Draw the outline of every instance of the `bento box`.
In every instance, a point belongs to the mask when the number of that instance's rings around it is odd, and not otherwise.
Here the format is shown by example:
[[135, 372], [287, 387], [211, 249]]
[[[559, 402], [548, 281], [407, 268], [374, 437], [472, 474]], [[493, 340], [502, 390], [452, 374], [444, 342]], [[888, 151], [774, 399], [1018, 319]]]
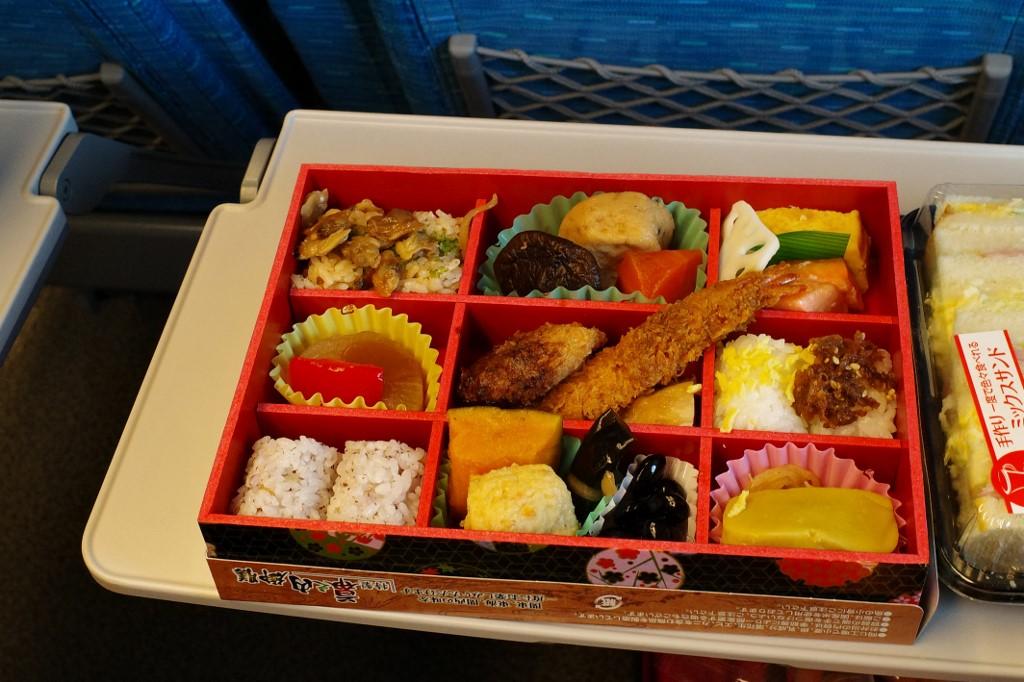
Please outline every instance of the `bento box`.
[[[370, 166], [308, 165], [302, 166], [198, 519], [207, 546], [209, 566], [222, 598], [229, 599], [496, 618], [903, 643], [914, 641], [924, 613], [921, 604], [929, 569], [929, 543], [910, 319], [895, 185], [890, 182]], [[609, 347], [669, 307], [658, 300], [609, 294], [520, 296], [485, 290], [491, 261], [505, 231], [556, 199], [632, 190], [690, 210], [688, 243], [704, 250], [697, 289], [716, 287], [724, 219], [736, 201], [756, 206], [858, 211], [872, 245], [870, 281], [861, 310], [844, 312], [759, 311], [744, 332], [801, 344], [829, 335], [865, 338], [891, 357], [893, 433], [891, 438], [716, 427], [716, 370], [723, 344], [700, 348], [684, 375], [700, 386], [692, 426], [630, 424], [636, 452], [659, 454], [696, 472], [690, 538], [669, 540], [465, 529], [448, 508], [452, 411], [463, 406], [460, 379], [485, 352], [541, 325], [579, 323], [607, 338]], [[460, 277], [448, 293], [304, 288], [294, 276], [304, 268], [298, 257], [309, 193], [325, 189], [336, 206], [352, 206], [369, 197], [377, 206], [442, 211], [458, 217], [496, 197], [498, 204], [473, 216], [465, 236]], [[396, 440], [423, 451], [420, 491], [407, 525], [274, 518], [231, 513], [256, 441], [265, 438], [310, 438], [343, 451], [348, 441]], [[831, 465], [847, 467], [886, 493], [900, 523], [892, 551], [850, 551], [722, 544], [720, 523], [728, 495], [721, 492], [745, 461], [777, 456], [807, 457], [808, 452]], [[421, 358], [432, 390], [419, 410], [387, 409], [383, 403], [331, 401], [281, 389], [282, 348], [326, 320], [368, 315], [368, 310], [428, 338], [432, 355]], [[593, 417], [562, 420], [562, 453], [569, 458], [593, 426]]]
[[1020, 272], [1024, 242], [1024, 185], [941, 184], [931, 189], [920, 210], [907, 216], [904, 222], [907, 275], [913, 315], [912, 324], [919, 371], [921, 419], [931, 497], [938, 575], [956, 593], [978, 600], [1024, 604], [1024, 403], [1019, 356], [1024, 338], [1024, 294]]

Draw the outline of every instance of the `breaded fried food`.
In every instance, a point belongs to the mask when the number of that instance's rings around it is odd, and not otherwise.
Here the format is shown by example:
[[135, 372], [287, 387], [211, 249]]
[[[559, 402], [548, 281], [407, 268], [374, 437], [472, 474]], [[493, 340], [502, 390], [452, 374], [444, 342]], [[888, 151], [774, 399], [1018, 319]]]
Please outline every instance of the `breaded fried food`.
[[579, 368], [593, 351], [605, 345], [607, 336], [599, 329], [586, 327], [578, 323], [558, 324], [546, 323], [534, 330], [517, 332], [506, 341], [462, 371], [459, 386], [459, 396], [465, 403], [520, 407], [533, 405], [554, 387]]
[[752, 272], [735, 279], [716, 283], [662, 309], [622, 336], [618, 343], [605, 349], [586, 362], [582, 369], [548, 393], [538, 408], [559, 414], [565, 419], [595, 419], [607, 409], [620, 409], [627, 406], [649, 389], [672, 382], [684, 372], [688, 364], [699, 358], [705, 349], [737, 330], [745, 329], [759, 310], [773, 304], [782, 296], [800, 292], [799, 276], [784, 262], [760, 272]]

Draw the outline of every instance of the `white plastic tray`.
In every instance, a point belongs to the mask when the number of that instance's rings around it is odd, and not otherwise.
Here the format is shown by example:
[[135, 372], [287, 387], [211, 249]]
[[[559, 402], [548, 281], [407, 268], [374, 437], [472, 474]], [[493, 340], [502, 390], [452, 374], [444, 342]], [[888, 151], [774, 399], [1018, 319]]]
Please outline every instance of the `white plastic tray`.
[[60, 242], [66, 223], [63, 211], [55, 198], [38, 196], [39, 179], [57, 147], [66, 134], [77, 130], [69, 108], [65, 104], [43, 102], [0, 100], [0, 363], [5, 349], [17, 331], [18, 324], [28, 305], [51, 256]]
[[1024, 148], [956, 143], [906, 142], [769, 134], [298, 111], [287, 116], [257, 198], [251, 204], [219, 206], [211, 214], [82, 538], [84, 559], [96, 580], [113, 591], [148, 597], [315, 618], [520, 641], [540, 641], [767, 661], [806, 667], [955, 679], [974, 677], [1015, 679], [1024, 674], [1024, 610], [971, 603], [944, 592], [938, 613], [914, 646], [885, 645], [520, 622], [220, 601], [205, 562], [204, 544], [195, 519], [257, 312], [299, 168], [301, 163], [366, 163], [838, 178], [896, 179], [904, 212], [919, 206], [928, 188], [940, 181], [1000, 182], [1024, 170]]

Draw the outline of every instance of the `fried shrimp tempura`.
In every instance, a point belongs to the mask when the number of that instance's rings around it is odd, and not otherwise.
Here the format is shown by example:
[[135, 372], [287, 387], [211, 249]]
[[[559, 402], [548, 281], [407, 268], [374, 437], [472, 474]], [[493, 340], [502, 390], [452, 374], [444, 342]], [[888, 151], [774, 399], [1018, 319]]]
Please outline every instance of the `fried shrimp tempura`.
[[688, 364], [699, 358], [707, 347], [722, 340], [731, 333], [746, 328], [759, 310], [774, 304], [780, 297], [800, 292], [799, 277], [786, 263], [714, 284], [662, 309], [622, 336], [618, 344], [606, 348], [586, 362], [580, 370], [549, 392], [540, 404], [541, 409], [559, 414], [565, 419], [594, 419], [606, 410], [624, 408], [649, 389], [670, 382], [684, 372]]

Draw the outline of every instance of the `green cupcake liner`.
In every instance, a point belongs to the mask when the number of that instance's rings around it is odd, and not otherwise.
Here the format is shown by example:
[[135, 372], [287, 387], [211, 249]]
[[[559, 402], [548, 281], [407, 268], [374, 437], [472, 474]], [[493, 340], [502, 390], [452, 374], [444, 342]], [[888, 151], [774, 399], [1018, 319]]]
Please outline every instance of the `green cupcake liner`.
[[[435, 492], [432, 505], [432, 514], [429, 522], [432, 527], [444, 528], [448, 527], [447, 500], [446, 493], [450, 471], [450, 463], [446, 455], [441, 461], [435, 486]], [[566, 435], [562, 435], [562, 453], [558, 473], [564, 479], [567, 475], [581, 444], [580, 439]]]
[[435, 493], [432, 508], [433, 512], [430, 519], [430, 524], [432, 527], [443, 528], [447, 527], [447, 498], [446, 494], [450, 469], [450, 463], [446, 456], [440, 464], [437, 479], [435, 485]]
[[582, 523], [580, 528], [575, 535], [580, 536], [588, 536], [597, 534], [593, 528], [594, 524], [605, 514], [612, 502], [614, 496], [604, 496], [599, 501], [595, 507]]
[[[578, 192], [567, 198], [561, 195], [554, 197], [549, 204], [536, 204], [530, 212], [516, 217], [511, 227], [501, 231], [498, 235], [498, 243], [489, 247], [486, 252], [486, 259], [479, 269], [478, 290], [485, 295], [498, 296], [503, 295], [495, 277], [493, 266], [496, 257], [512, 238], [521, 232], [531, 230], [539, 230], [558, 236], [560, 223], [570, 209], [588, 197], [586, 193]], [[688, 208], [681, 202], [676, 201], [665, 205], [674, 219], [676, 226], [669, 249], [697, 249], [703, 252], [702, 265], [697, 269], [696, 290], [705, 287], [708, 243], [707, 223], [696, 209]], [[650, 299], [637, 292], [626, 294], [615, 287], [600, 289], [586, 286], [575, 290], [560, 287], [548, 292], [534, 290], [526, 294], [524, 298], [545, 298], [612, 302], [665, 303], [664, 297]], [[664, 204], [660, 197], [652, 198]]]

